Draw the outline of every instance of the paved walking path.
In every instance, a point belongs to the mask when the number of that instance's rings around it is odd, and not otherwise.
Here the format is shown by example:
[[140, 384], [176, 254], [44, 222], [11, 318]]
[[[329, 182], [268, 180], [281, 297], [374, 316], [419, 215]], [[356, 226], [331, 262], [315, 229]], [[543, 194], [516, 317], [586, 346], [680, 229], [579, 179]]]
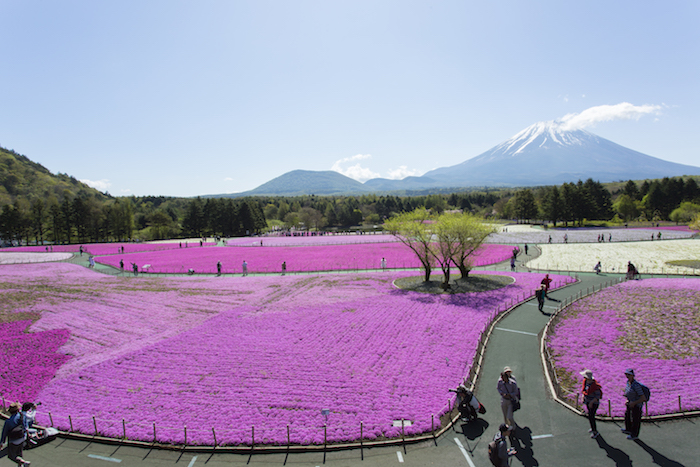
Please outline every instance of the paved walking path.
[[[499, 398], [495, 388], [500, 373], [506, 364], [511, 367], [522, 391], [522, 409], [516, 413], [518, 454], [512, 459], [512, 466], [597, 466], [700, 466], [700, 420], [694, 419], [643, 424], [639, 441], [628, 441], [620, 431], [620, 424], [611, 422], [598, 422], [600, 437], [594, 441], [588, 436], [588, 419], [572, 413], [553, 400], [547, 388], [539, 354], [539, 336], [549, 317], [540, 313], [534, 299], [520, 305], [497, 325], [486, 350], [483, 368], [477, 384], [476, 395], [489, 411], [481, 419], [467, 424], [459, 424], [435, 441], [402, 447], [390, 447], [327, 453], [296, 454], [242, 455], [211, 453], [194, 454], [105, 445], [80, 441], [57, 439], [46, 445], [27, 452], [26, 458], [35, 466], [176, 466], [197, 467], [251, 465], [264, 467], [288, 465], [299, 466], [362, 466], [377, 467], [400, 466], [458, 466], [481, 467], [490, 465], [486, 453], [486, 447], [502, 421]], [[552, 298], [563, 300], [593, 285], [597, 285], [618, 276], [587, 274], [580, 274], [580, 282], [550, 293]], [[553, 312], [557, 303], [549, 300], [544, 311]], [[502, 269], [509, 269], [509, 264], [503, 264]]]

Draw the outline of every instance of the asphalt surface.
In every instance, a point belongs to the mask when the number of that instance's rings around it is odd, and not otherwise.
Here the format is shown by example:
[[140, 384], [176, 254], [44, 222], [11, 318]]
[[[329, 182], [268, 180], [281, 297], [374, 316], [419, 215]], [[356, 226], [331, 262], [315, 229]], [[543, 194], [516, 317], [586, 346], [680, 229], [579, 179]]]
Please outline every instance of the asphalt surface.
[[[550, 317], [539, 312], [534, 299], [517, 307], [496, 326], [487, 347], [481, 373], [477, 382], [476, 395], [488, 410], [481, 419], [465, 424], [458, 424], [436, 440], [413, 445], [322, 453], [232, 454], [215, 452], [195, 453], [109, 445], [60, 438], [25, 452], [25, 458], [35, 466], [77, 467], [118, 465], [123, 466], [258, 466], [262, 467], [295, 466], [366, 466], [370, 467], [411, 466], [460, 466], [479, 467], [491, 465], [487, 458], [487, 445], [502, 422], [499, 397], [496, 390], [499, 375], [505, 365], [511, 366], [522, 392], [522, 409], [514, 414], [517, 425], [515, 446], [517, 453], [511, 460], [512, 466], [673, 466], [700, 466], [700, 419], [687, 419], [667, 422], [643, 423], [639, 441], [629, 441], [620, 431], [620, 422], [597, 422], [600, 435], [596, 440], [589, 437], [587, 419], [571, 412], [552, 399], [546, 384], [539, 353], [539, 335]], [[557, 300], [564, 300], [591, 286], [608, 281], [617, 276], [588, 274], [579, 274], [580, 282], [552, 292], [550, 296]], [[553, 312], [559, 303], [547, 300], [544, 312]], [[2, 459], [0, 465], [12, 465], [8, 459]]]

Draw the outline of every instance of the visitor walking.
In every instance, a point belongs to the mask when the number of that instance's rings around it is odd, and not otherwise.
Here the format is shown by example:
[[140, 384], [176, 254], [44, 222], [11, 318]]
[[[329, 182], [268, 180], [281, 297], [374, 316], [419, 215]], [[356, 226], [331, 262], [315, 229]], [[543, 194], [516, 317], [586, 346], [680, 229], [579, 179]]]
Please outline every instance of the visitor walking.
[[548, 295], [548, 291], [551, 283], [552, 283], [552, 279], [548, 276], [550, 275], [546, 273], [545, 278], [542, 279], [541, 284], [544, 285], [544, 297], [548, 299], [549, 299]]
[[513, 413], [520, 408], [520, 392], [516, 380], [512, 375], [512, 371], [510, 367], [506, 366], [503, 371], [497, 385], [497, 389], [501, 397], [501, 406], [504, 418], [504, 422], [512, 427], [516, 427], [516, 424], [514, 420]]
[[217, 276], [221, 276], [222, 266], [221, 262], [219, 260], [217, 263]]
[[535, 294], [538, 304], [538, 310], [543, 313], [543, 308], [545, 301], [545, 286], [541, 284], [536, 291]]
[[633, 369], [626, 369], [625, 374], [628, 381], [624, 391], [624, 395], [627, 400], [626, 404], [625, 419], [625, 428], [621, 431], [627, 434], [627, 440], [637, 440], [640, 432], [642, 412], [642, 406], [647, 400], [642, 384], [635, 380], [635, 374]]
[[21, 467], [29, 466], [30, 462], [23, 459], [23, 448], [26, 441], [27, 423], [20, 411], [21, 407], [20, 402], [13, 402], [9, 408], [9, 417], [5, 422], [3, 426], [2, 435], [0, 439], [0, 448], [3, 447], [6, 439], [8, 440], [7, 451], [8, 458]]
[[492, 443], [489, 443], [488, 450], [489, 448], [489, 459], [494, 466], [499, 467], [509, 467], [509, 458], [517, 453], [516, 452], [515, 448], [508, 448], [507, 440], [512, 434], [513, 427], [504, 423], [499, 426], [499, 430], [494, 437]]
[[385, 270], [387, 266], [387, 262], [385, 258], [386, 257], [382, 257], [380, 264], [382, 270]]
[[597, 430], [596, 421], [596, 413], [602, 398], [602, 388], [594, 378], [591, 370], [587, 369], [579, 373], [584, 377], [582, 388], [582, 393], [584, 397], [583, 402], [587, 409], [590, 427], [589, 432], [591, 434], [591, 438], [597, 438], [599, 434]]
[[248, 270], [248, 265], [246, 261], [244, 260], [242, 264], [242, 268], [243, 276], [247, 276]]
[[93, 268], [94, 270], [95, 265], [95, 261], [93, 256], [91, 254], [89, 257], [89, 268]]
[[568, 243], [568, 234], [564, 234], [564, 243]]
[[526, 244], [524, 244], [524, 252], [527, 257], [528, 254], [528, 245]]
[[124, 265], [123, 258], [122, 260], [121, 258], [119, 263], [121, 272], [125, 271], [124, 270]]
[[132, 263], [132, 268], [134, 276], [137, 276], [138, 274], [138, 267], [136, 263]]
[[510, 263], [511, 271], [515, 271], [516, 269], [515, 261], [516, 263], [516, 261], [514, 256], [510, 258]]
[[284, 276], [286, 273], [287, 266], [285, 261], [284, 260], [281, 266], [282, 275]]
[[597, 276], [598, 275], [599, 275], [601, 271], [602, 268], [601, 263], [599, 260], [595, 266], [594, 265], [594, 270]]

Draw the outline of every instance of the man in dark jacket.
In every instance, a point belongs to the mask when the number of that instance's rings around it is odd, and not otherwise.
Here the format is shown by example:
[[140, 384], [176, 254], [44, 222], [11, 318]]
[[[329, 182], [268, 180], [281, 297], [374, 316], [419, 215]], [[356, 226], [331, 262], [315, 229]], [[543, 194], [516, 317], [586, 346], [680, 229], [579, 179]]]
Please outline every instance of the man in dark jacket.
[[25, 443], [27, 429], [26, 420], [24, 420], [20, 411], [21, 407], [20, 402], [15, 402], [10, 405], [9, 409], [10, 417], [5, 421], [0, 440], [0, 448], [4, 445], [6, 437], [8, 441], [8, 458], [16, 463], [21, 467], [28, 467], [31, 463], [23, 459], [23, 447]]

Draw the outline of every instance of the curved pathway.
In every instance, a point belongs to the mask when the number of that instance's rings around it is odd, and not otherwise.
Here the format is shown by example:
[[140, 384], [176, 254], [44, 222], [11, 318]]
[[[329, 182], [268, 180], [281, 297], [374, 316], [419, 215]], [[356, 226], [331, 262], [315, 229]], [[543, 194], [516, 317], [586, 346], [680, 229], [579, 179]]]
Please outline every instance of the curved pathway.
[[[518, 454], [512, 459], [511, 465], [538, 466], [689, 466], [700, 465], [700, 444], [691, 440], [700, 439], [700, 425], [693, 419], [643, 424], [639, 441], [628, 441], [620, 432], [620, 424], [612, 422], [598, 422], [600, 437], [594, 440], [589, 437], [587, 419], [572, 413], [553, 400], [546, 385], [539, 352], [539, 335], [550, 317], [538, 311], [536, 302], [533, 298], [517, 307], [496, 326], [487, 347], [481, 373], [477, 381], [476, 395], [489, 411], [482, 418], [469, 424], [458, 424], [436, 440], [403, 447], [387, 447], [326, 453], [245, 455], [210, 452], [198, 454], [109, 445], [74, 440], [58, 439], [26, 453], [26, 458], [38, 466], [184, 466], [188, 467], [245, 465], [268, 466], [357, 466], [386, 467], [394, 465], [429, 466], [490, 466], [486, 453], [488, 443], [502, 421], [499, 398], [494, 388], [504, 365], [511, 367], [522, 391], [522, 409], [516, 413]], [[593, 285], [597, 285], [619, 276], [579, 273], [580, 282], [552, 292], [551, 298], [564, 300]], [[545, 311], [554, 312], [557, 302], [547, 301]], [[507, 263], [499, 269], [509, 269]]]

